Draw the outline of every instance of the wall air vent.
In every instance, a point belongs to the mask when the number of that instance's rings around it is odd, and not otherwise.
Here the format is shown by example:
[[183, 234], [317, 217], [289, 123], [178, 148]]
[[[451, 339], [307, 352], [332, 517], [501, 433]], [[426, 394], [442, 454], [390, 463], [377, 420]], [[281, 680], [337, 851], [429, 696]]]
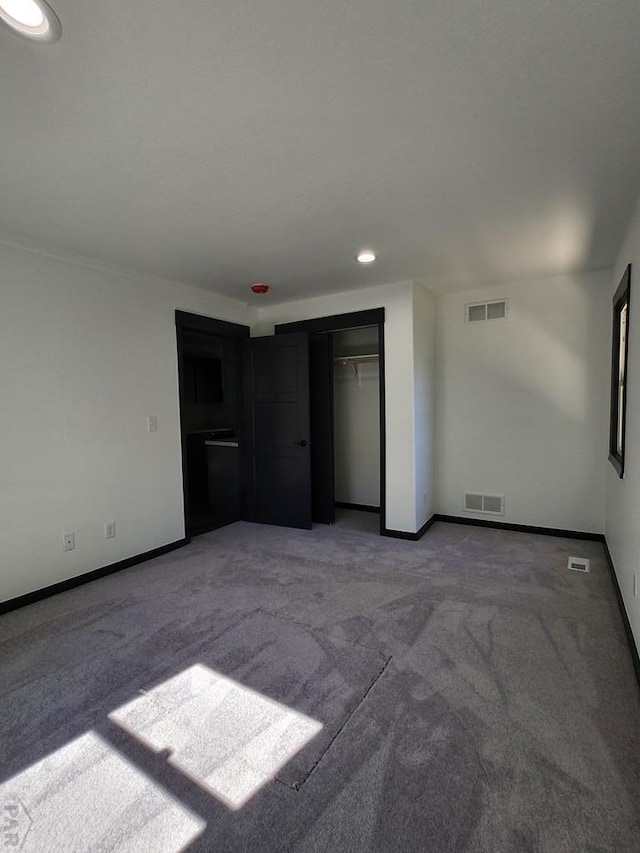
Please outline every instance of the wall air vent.
[[568, 568], [571, 570], [583, 572], [590, 572], [590, 559], [586, 558], [570, 557], [568, 559]]
[[464, 511], [471, 512], [495, 515], [504, 515], [505, 509], [505, 497], [498, 495], [489, 495], [477, 493], [465, 493], [464, 498]]
[[465, 305], [465, 320], [469, 323], [500, 319], [507, 319], [508, 303], [506, 299], [499, 300], [491, 300], [486, 302], [476, 303], [470, 303]]
[[487, 318], [487, 307], [485, 303], [480, 304], [470, 305], [467, 306], [467, 321], [472, 322], [485, 321]]

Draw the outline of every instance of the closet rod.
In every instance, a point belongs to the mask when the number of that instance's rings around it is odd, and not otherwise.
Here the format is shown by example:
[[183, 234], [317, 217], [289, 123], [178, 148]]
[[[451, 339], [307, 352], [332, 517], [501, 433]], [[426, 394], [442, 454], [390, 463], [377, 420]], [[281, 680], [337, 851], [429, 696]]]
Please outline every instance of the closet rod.
[[361, 380], [359, 370], [359, 365], [364, 364], [373, 364], [379, 362], [379, 354], [362, 354], [360, 355], [337, 357], [333, 359], [334, 363], [344, 366], [351, 365], [353, 369], [354, 374], [358, 387], [361, 387]]
[[368, 363], [377, 363], [379, 360], [379, 354], [362, 354], [364, 355], [359, 355], [336, 357], [332, 360], [336, 363], [343, 365], [354, 365]]

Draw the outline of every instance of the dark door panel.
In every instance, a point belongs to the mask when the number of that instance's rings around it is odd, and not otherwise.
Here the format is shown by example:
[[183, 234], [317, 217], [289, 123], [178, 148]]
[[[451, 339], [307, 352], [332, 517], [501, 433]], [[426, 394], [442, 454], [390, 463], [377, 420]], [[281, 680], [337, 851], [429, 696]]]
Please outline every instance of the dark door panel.
[[330, 524], [335, 523], [334, 482], [333, 416], [333, 345], [332, 336], [327, 333], [317, 333], [310, 336], [310, 390], [311, 436], [312, 502], [312, 518], [314, 522]]
[[298, 459], [291, 457], [263, 457], [256, 471], [255, 484], [255, 495], [256, 521], [280, 525], [307, 529], [311, 527], [310, 512], [307, 501], [293, 498], [292, 495], [303, 495], [309, 484]]
[[294, 442], [300, 439], [300, 430], [298, 410], [298, 402], [267, 401], [254, 402], [254, 427], [255, 431], [254, 442], [256, 448], [261, 451], [276, 448], [283, 452], [294, 449]]
[[[299, 379], [298, 361], [299, 351], [298, 345], [279, 345], [273, 349], [263, 344], [255, 345], [260, 353], [259, 358], [256, 362], [253, 375], [255, 393], [280, 395], [287, 394], [294, 394], [298, 391]], [[257, 340], [264, 341], [268, 338], [262, 338]]]
[[308, 334], [294, 334], [249, 339], [244, 344], [245, 400], [245, 418], [248, 450], [247, 479], [248, 516], [251, 521], [303, 528], [311, 528], [311, 492]]

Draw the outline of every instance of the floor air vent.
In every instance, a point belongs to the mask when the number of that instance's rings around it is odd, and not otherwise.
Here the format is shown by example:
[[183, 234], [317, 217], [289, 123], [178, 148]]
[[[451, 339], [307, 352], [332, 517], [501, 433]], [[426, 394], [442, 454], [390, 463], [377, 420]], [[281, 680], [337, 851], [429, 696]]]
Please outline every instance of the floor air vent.
[[587, 558], [569, 557], [568, 562], [568, 568], [571, 570], [583, 572], [590, 572], [590, 559]]
[[470, 303], [465, 306], [465, 320], [470, 323], [475, 322], [480, 322], [489, 320], [506, 319], [508, 306], [506, 298], [479, 303]]
[[475, 493], [465, 493], [464, 498], [464, 511], [496, 515], [504, 515], [504, 508], [505, 500], [504, 496]]

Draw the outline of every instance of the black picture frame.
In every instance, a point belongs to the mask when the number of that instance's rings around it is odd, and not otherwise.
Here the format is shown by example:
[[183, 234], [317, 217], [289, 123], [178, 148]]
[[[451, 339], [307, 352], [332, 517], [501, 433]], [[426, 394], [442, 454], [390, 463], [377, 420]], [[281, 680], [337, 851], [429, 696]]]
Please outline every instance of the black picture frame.
[[[631, 264], [628, 264], [613, 298], [613, 319], [611, 373], [611, 398], [609, 444], [609, 459], [621, 479], [624, 475], [627, 395], [627, 381], [630, 317], [630, 296]], [[621, 354], [621, 314], [626, 306], [626, 321], [624, 345], [622, 379], [620, 370]]]

